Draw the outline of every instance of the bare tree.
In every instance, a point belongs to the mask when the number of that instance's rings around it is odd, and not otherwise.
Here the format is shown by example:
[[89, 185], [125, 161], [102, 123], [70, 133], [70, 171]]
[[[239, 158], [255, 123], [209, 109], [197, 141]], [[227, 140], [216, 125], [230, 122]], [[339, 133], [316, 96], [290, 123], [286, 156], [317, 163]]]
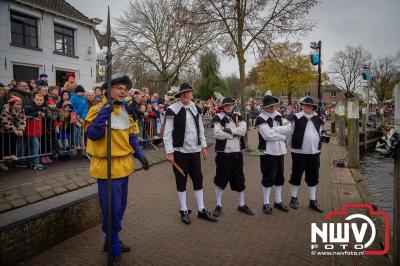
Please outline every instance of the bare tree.
[[333, 74], [332, 80], [335, 85], [342, 89], [345, 93], [346, 98], [354, 97], [358, 89], [362, 87], [365, 83], [362, 78], [363, 66], [367, 64], [371, 60], [371, 56], [370, 52], [360, 46], [356, 47], [350, 46], [346, 46], [344, 51], [335, 52], [334, 56], [331, 61], [331, 74]]
[[182, 25], [175, 20], [169, 0], [151, 0], [140, 2], [138, 1], [130, 3], [123, 16], [119, 19], [114, 35], [119, 44], [116, 48], [116, 59], [120, 65], [125, 65], [127, 69], [130, 65], [138, 64], [142, 64], [150, 70], [158, 73], [159, 82], [162, 84], [161, 92], [166, 92], [169, 86], [177, 82], [182, 69], [185, 65], [189, 64], [195, 54], [206, 46], [214, 39], [213, 34], [206, 26], [195, 27], [188, 24]]
[[314, 25], [307, 17], [310, 9], [317, 4], [317, 0], [208, 0], [175, 0], [175, 6], [180, 19], [184, 20], [197, 15], [196, 25], [208, 25], [212, 27], [214, 31], [221, 33], [218, 39], [218, 43], [223, 49], [224, 53], [230, 56], [236, 56], [238, 60], [240, 79], [240, 90], [242, 113], [245, 109], [245, 84], [246, 86], [245, 56], [246, 52], [253, 51], [259, 55], [263, 54], [277, 37], [282, 37], [283, 34], [302, 34], [311, 30]]
[[378, 58], [373, 64], [371, 68], [371, 72], [372, 76], [371, 85], [375, 92], [377, 99], [378, 103], [383, 104], [384, 100], [388, 99], [392, 97], [392, 90], [394, 85], [395, 77], [399, 70], [399, 68], [396, 64], [396, 58], [394, 57], [387, 56], [382, 58]]
[[180, 76], [179, 81], [184, 81], [189, 83], [195, 86], [196, 88], [199, 84], [201, 79], [201, 74], [195, 64], [190, 64], [183, 67], [180, 72], [181, 72]]

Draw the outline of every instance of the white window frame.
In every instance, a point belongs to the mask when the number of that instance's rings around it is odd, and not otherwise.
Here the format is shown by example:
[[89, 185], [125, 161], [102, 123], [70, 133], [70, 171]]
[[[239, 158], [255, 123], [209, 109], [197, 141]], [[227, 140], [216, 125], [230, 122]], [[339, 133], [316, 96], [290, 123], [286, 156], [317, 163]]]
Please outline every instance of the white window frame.
[[52, 40], [53, 44], [54, 51], [56, 51], [55, 42], [54, 30], [54, 26], [55, 24], [69, 28], [73, 30], [74, 38], [74, 57], [78, 57], [78, 44], [77, 40], [78, 34], [78, 28], [77, 24], [55, 17], [53, 20]]
[[46, 72], [44, 70], [44, 66], [39, 64], [34, 64], [26, 63], [15, 61], [11, 61], [11, 69], [12, 75], [10, 76], [14, 77], [14, 65], [24, 66], [29, 67], [34, 67], [39, 69], [39, 76], [41, 72], [42, 73]]
[[42, 21], [43, 15], [42, 13], [35, 10], [29, 9], [19, 6], [10, 3], [8, 11], [9, 39], [9, 43], [13, 42], [12, 41], [11, 26], [11, 13], [14, 11], [37, 19], [37, 33], [38, 45], [37, 49], [42, 49], [43, 45], [41, 35], [42, 37]]

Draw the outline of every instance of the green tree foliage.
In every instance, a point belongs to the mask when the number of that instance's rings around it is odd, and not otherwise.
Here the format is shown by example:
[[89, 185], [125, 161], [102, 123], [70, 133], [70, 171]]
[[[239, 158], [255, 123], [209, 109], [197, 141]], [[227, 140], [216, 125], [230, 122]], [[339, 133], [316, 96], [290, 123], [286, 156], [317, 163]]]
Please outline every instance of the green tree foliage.
[[246, 78], [246, 85], [250, 85], [257, 84], [259, 76], [258, 70], [256, 65], [255, 67], [252, 68], [249, 72]]
[[213, 93], [216, 91], [226, 95], [227, 91], [227, 84], [219, 76], [219, 71], [220, 63], [218, 57], [215, 53], [211, 51], [206, 51], [200, 58], [198, 66], [200, 70], [201, 76], [201, 80], [199, 85], [197, 89], [193, 95], [197, 98], [206, 99], [213, 96]]
[[302, 54], [302, 43], [294, 43], [285, 42], [274, 45], [269, 53], [265, 56], [257, 67], [258, 73], [258, 80], [257, 85], [260, 90], [264, 92], [270, 89], [273, 95], [288, 95], [288, 101], [290, 104], [292, 95], [303, 95], [309, 84], [315, 82], [317, 75], [316, 71], [310, 62], [309, 56]]
[[225, 78], [225, 81], [228, 87], [228, 95], [235, 98], [239, 98], [240, 96], [240, 80], [238, 76], [236, 74], [232, 73], [231, 75]]

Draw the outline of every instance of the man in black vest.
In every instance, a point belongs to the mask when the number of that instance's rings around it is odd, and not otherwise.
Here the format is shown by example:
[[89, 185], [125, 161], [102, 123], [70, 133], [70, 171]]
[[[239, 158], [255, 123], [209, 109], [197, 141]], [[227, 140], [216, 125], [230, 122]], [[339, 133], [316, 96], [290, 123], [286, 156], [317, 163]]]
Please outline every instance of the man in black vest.
[[215, 146], [215, 150], [217, 154], [215, 159], [216, 165], [216, 174], [214, 178], [216, 197], [216, 207], [213, 213], [213, 216], [218, 217], [222, 211], [222, 193], [229, 181], [232, 190], [238, 192], [238, 210], [249, 215], [254, 215], [244, 201], [245, 179], [243, 171], [243, 155], [241, 150], [245, 149], [243, 136], [246, 134], [246, 123], [239, 113], [233, 111], [235, 101], [230, 97], [225, 97], [219, 109], [223, 110], [213, 117], [212, 122], [214, 137], [216, 141]]
[[316, 187], [319, 181], [320, 156], [320, 152], [322, 144], [321, 139], [321, 132], [323, 125], [323, 120], [314, 112], [318, 107], [317, 103], [312, 98], [307, 96], [299, 100], [303, 110], [304, 111], [294, 114], [294, 128], [291, 141], [292, 153], [292, 171], [291, 178], [289, 182], [291, 185], [291, 196], [290, 206], [294, 209], [298, 209], [298, 189], [300, 185], [303, 172], [305, 172], [305, 181], [308, 186], [310, 203], [309, 204], [309, 208], [319, 212], [324, 212], [316, 199]]
[[258, 128], [259, 134], [259, 144], [258, 148], [262, 154], [260, 157], [260, 163], [262, 175], [262, 189], [264, 201], [263, 212], [269, 216], [272, 212], [269, 200], [272, 186], [275, 186], [275, 198], [274, 207], [284, 212], [288, 212], [287, 206], [282, 202], [281, 193], [284, 182], [284, 156], [287, 152], [286, 145], [286, 138], [291, 134], [291, 124], [286, 119], [282, 118], [281, 114], [276, 111], [276, 105], [280, 103], [279, 99], [270, 95], [266, 95], [263, 100], [263, 110], [259, 116], [257, 117], [255, 126]]
[[[192, 101], [192, 94], [193, 88], [187, 83], [182, 83], [175, 97], [181, 99], [168, 107], [165, 115], [166, 123], [165, 121], [164, 141], [165, 149], [167, 154], [166, 159], [173, 164], [173, 169], [176, 179], [177, 194], [179, 199], [181, 219], [183, 223], [190, 224], [191, 222], [189, 215], [191, 212], [186, 205], [186, 190], [187, 176], [190, 175], [193, 183], [193, 187], [198, 209], [198, 218], [204, 219], [210, 221], [216, 222], [218, 220], [204, 207], [203, 192], [203, 176], [201, 170], [201, 162], [200, 153], [201, 151], [204, 159], [208, 158], [207, 147], [202, 119], [201, 112]], [[180, 170], [184, 170], [182, 174]]]

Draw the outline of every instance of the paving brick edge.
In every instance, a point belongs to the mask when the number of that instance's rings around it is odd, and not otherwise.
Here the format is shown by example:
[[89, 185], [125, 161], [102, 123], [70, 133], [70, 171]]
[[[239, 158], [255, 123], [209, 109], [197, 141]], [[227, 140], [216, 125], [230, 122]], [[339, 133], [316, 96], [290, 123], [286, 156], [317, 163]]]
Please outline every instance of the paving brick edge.
[[[97, 206], [97, 215], [92, 214], [91, 217], [86, 217], [88, 222], [80, 227], [75, 225], [72, 232], [63, 235], [61, 234], [57, 235], [57, 239], [53, 241], [47, 241], [41, 246], [34, 246], [35, 241], [31, 241], [27, 239], [24, 233], [20, 232], [22, 239], [26, 240], [26, 245], [22, 245], [24, 250], [28, 248], [29, 252], [22, 250], [22, 248], [17, 246], [11, 246], [7, 238], [7, 234], [15, 235], [15, 230], [26, 225], [32, 224], [43, 219], [44, 223], [48, 223], [48, 226], [58, 227], [45, 219], [52, 216], [61, 216], [69, 210], [81, 206], [88, 208], [93, 203], [97, 204], [97, 184], [92, 184], [87, 186], [52, 197], [18, 208], [16, 208], [6, 212], [0, 213], [0, 237], [3, 241], [0, 245], [2, 251], [0, 251], [0, 264], [9, 265], [14, 265], [35, 255], [54, 245], [101, 223], [99, 206]], [[164, 158], [150, 163], [150, 167], [167, 161]], [[21, 254], [17, 256], [8, 256], [9, 253]], [[143, 167], [138, 167], [134, 171], [142, 171]], [[6, 255], [1, 253], [7, 249]], [[92, 208], [96, 209], [93, 205]], [[36, 230], [34, 228], [30, 230]]]

